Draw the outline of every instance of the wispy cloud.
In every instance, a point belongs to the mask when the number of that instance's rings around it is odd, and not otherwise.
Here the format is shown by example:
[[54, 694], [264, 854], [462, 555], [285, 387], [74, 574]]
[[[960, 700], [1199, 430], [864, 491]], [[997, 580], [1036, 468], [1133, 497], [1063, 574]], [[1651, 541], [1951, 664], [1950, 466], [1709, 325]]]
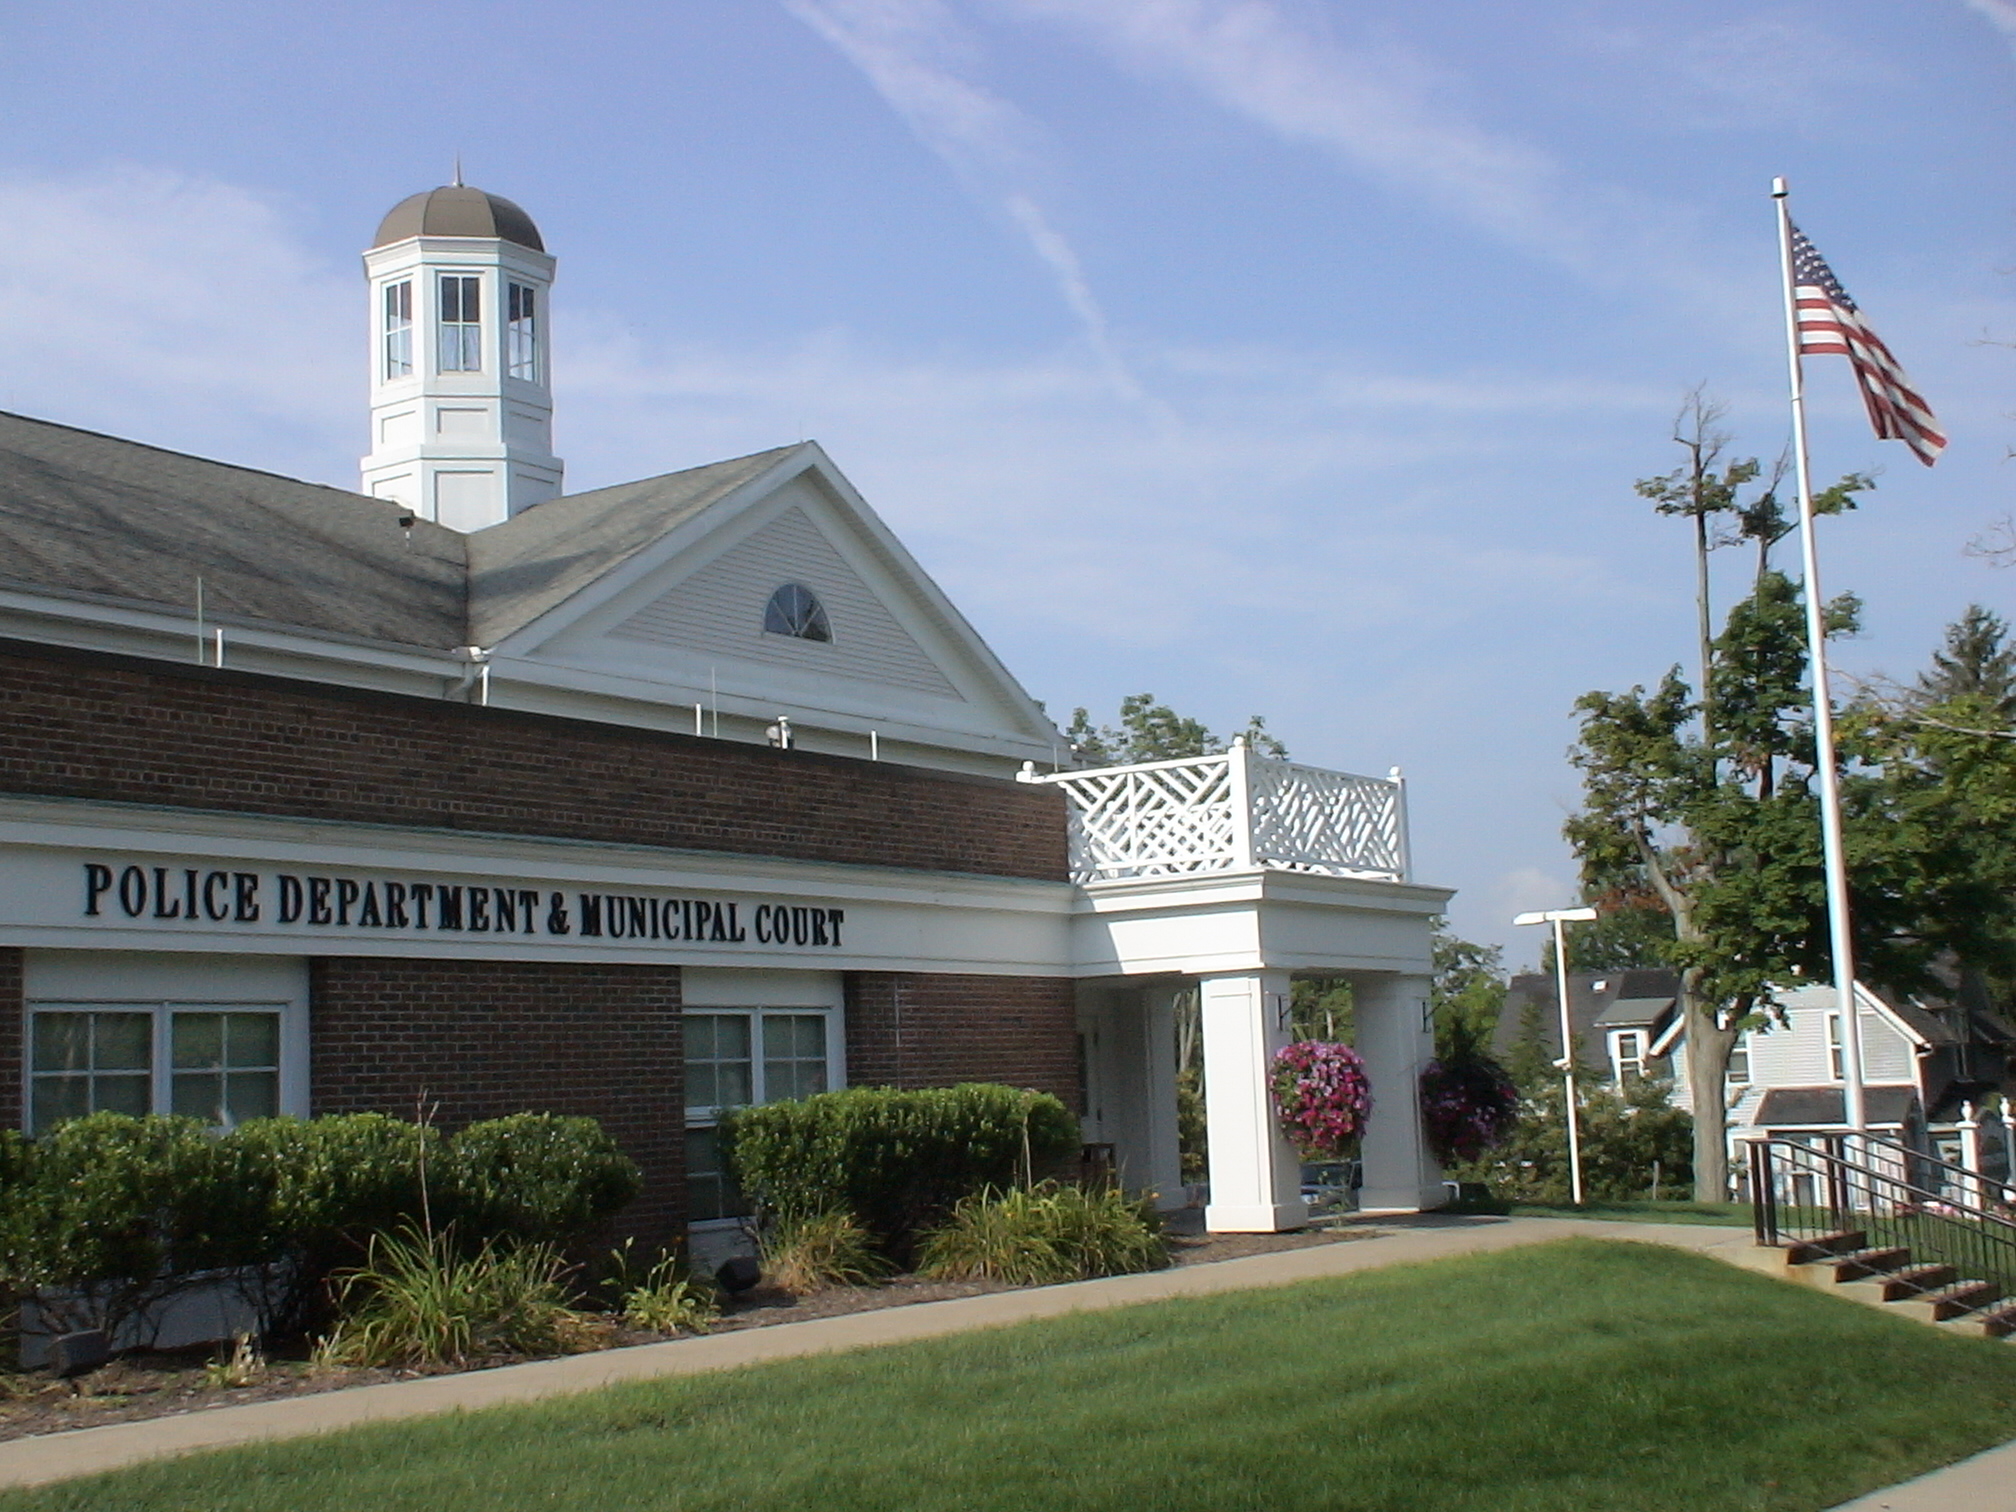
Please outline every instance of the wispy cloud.
[[1182, 79], [1222, 106], [1285, 138], [1330, 152], [1359, 170], [1432, 200], [1522, 247], [1585, 270], [1596, 260], [1595, 225], [1566, 195], [1563, 169], [1548, 154], [1505, 133], [1494, 133], [1465, 117], [1457, 102], [1437, 95], [1424, 70], [1402, 56], [1353, 52], [1311, 21], [1297, 20], [1271, 0], [994, 0], [1004, 10], [1065, 25], [1134, 67]]
[[355, 330], [361, 286], [349, 268], [340, 273], [309, 254], [275, 207], [238, 187], [194, 176], [127, 165], [70, 177], [0, 176], [0, 225], [7, 228], [0, 268], [0, 407], [225, 455], [259, 454], [267, 464], [326, 476], [325, 458], [360, 454], [367, 442], [362, 406], [364, 355]]
[[2016, 4], [2009, 0], [1964, 0], [1968, 7], [1981, 15], [2000, 31], [2013, 50], [2016, 50]]
[[[1027, 115], [970, 76], [979, 64], [979, 43], [941, 0], [783, 0], [786, 8], [850, 60], [927, 147], [950, 166], [968, 190], [1006, 216], [1050, 274], [1116, 390], [1131, 401], [1147, 402], [1142, 386], [1115, 343], [1107, 317], [1095, 295], [1077, 253], [1040, 204], [1034, 183], [1045, 173], [1043, 132]], [[1158, 408], [1157, 419], [1167, 425], [1169, 416]]]

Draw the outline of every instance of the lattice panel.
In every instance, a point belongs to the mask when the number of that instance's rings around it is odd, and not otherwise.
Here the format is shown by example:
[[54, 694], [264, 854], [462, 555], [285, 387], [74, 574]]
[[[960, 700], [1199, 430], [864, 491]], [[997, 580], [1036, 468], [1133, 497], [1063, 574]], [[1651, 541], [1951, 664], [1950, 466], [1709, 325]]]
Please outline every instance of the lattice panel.
[[[1073, 877], [1079, 882], [1212, 872], [1253, 864], [1342, 875], [1402, 879], [1405, 872], [1403, 798], [1397, 782], [1266, 760], [1237, 748], [1219, 756], [1056, 775], [1042, 779], [1063, 787], [1071, 803]], [[1237, 768], [1245, 763], [1251, 812], [1239, 812]]]
[[1058, 777], [1071, 801], [1073, 871], [1077, 881], [1167, 875], [1224, 869], [1233, 864], [1235, 828], [1228, 756], [1185, 762], [1147, 764]]
[[1252, 763], [1253, 853], [1258, 864], [1323, 871], [1331, 874], [1402, 878], [1405, 867], [1399, 783], [1256, 758]]

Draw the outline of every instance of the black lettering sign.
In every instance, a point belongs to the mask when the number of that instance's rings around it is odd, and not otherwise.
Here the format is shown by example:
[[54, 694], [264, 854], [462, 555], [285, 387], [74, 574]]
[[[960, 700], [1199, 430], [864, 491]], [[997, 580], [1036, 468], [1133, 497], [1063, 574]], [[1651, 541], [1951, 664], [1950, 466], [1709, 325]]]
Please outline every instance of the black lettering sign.
[[100, 902], [103, 894], [112, 887], [113, 874], [110, 868], [100, 863], [85, 863], [85, 913], [88, 918], [100, 915]]
[[[537, 937], [741, 944], [752, 938], [763, 945], [816, 949], [841, 949], [844, 909], [761, 900], [742, 913], [745, 900], [722, 900], [641, 893], [567, 892], [526, 887], [398, 881], [380, 878], [274, 872], [271, 916], [277, 924], [376, 931], [447, 930]], [[82, 863], [82, 915], [103, 918], [114, 902], [125, 917], [195, 925], [255, 924], [265, 918], [264, 873], [93, 861]]]

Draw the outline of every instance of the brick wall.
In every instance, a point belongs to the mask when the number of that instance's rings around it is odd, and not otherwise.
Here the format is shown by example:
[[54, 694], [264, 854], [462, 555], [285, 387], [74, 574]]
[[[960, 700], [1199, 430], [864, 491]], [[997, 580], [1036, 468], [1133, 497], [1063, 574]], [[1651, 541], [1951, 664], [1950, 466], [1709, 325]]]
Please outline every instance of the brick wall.
[[968, 1081], [995, 1081], [1054, 1093], [1076, 1112], [1080, 1099], [1074, 982], [1067, 978], [1022, 978], [982, 975], [858, 972], [848, 974], [846, 997], [847, 1078], [853, 1085], [933, 1086]]
[[644, 1242], [665, 1243], [684, 1231], [683, 1063], [677, 967], [319, 957], [310, 963], [311, 1112], [376, 1111], [411, 1119], [421, 1096], [438, 1105], [439, 1125], [450, 1131], [476, 1120], [529, 1110], [592, 1117], [613, 1135], [644, 1172], [644, 1189], [618, 1225]]
[[24, 954], [20, 948], [0, 947], [0, 1127], [20, 1129], [23, 1123], [22, 1099], [25, 1014]]
[[1050, 787], [501, 710], [448, 701], [331, 688], [250, 674], [0, 642], [0, 792], [604, 841], [1059, 880], [1066, 877], [1063, 796]]

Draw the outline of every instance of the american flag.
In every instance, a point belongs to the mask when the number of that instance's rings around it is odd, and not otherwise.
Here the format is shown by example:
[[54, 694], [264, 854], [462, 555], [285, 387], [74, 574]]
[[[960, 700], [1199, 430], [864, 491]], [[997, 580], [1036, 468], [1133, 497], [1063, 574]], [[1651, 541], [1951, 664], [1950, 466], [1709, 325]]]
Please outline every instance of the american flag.
[[1924, 464], [1931, 466], [1948, 443], [1936, 419], [1883, 341], [1866, 325], [1857, 306], [1816, 249], [1796, 226], [1790, 227], [1799, 354], [1842, 354], [1851, 361], [1877, 437], [1903, 440]]

